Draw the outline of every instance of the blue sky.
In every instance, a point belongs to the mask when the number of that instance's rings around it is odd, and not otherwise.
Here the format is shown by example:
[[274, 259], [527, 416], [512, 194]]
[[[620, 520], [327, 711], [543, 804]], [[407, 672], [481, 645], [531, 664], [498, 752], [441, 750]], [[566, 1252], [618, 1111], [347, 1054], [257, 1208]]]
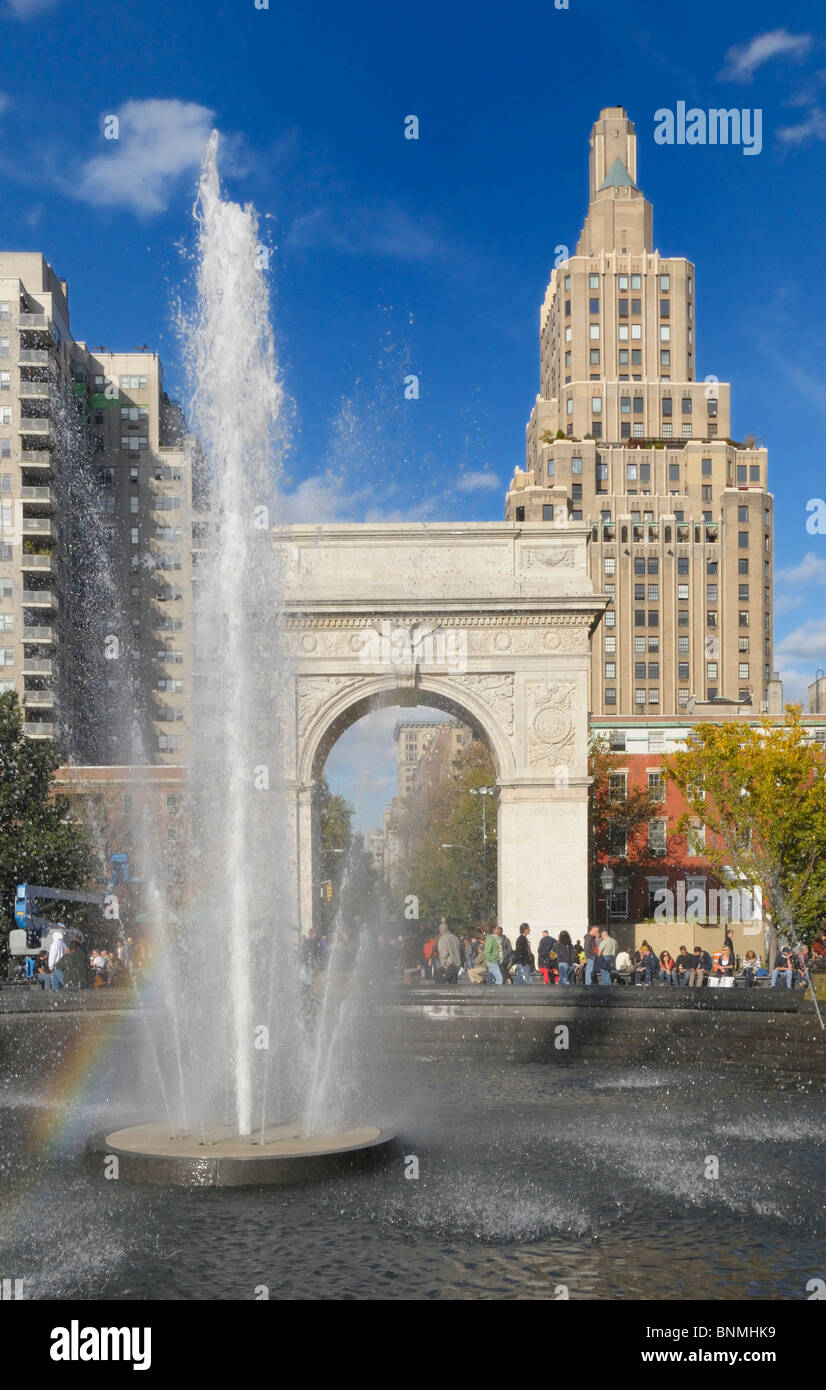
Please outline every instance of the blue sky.
[[[272, 248], [270, 275], [281, 366], [291, 405], [290, 515], [296, 519], [497, 519], [508, 478], [523, 458], [524, 427], [538, 383], [538, 311], [558, 244], [574, 245], [586, 208], [588, 134], [601, 106], [622, 103], [637, 125], [639, 183], [655, 206], [655, 243], [665, 255], [687, 254], [697, 265], [697, 373], [733, 381], [734, 434], [754, 433], [769, 446], [770, 484], [776, 495], [777, 657], [789, 697], [800, 695], [818, 662], [826, 665], [826, 537], [805, 532], [806, 500], [826, 495], [820, 440], [826, 417], [826, 283], [821, 235], [826, 215], [826, 22], [815, 30], [816, 7], [791, 0], [780, 9], [761, 0], [669, 7], [646, 0], [572, 0], [565, 11], [549, 0], [508, 7], [429, 3], [254, 7], [254, 1], [84, 6], [61, 0], [0, 0], [0, 170], [5, 248], [41, 250], [68, 281], [74, 334], [116, 350], [147, 342], [163, 354], [169, 391], [182, 390], [173, 306], [189, 275], [194, 184], [205, 138], [213, 124], [222, 132], [221, 169], [228, 193], [259, 208], [263, 238]], [[737, 147], [659, 146], [653, 140], [655, 110], [688, 105], [758, 107], [763, 111], [763, 152], [748, 158]], [[410, 371], [420, 376], [421, 399], [404, 401], [403, 378]], [[383, 792], [362, 799], [362, 820], [373, 821]], [[120, 118], [120, 141], [103, 140], [103, 119]], [[407, 114], [420, 117], [419, 141], [402, 138]]]

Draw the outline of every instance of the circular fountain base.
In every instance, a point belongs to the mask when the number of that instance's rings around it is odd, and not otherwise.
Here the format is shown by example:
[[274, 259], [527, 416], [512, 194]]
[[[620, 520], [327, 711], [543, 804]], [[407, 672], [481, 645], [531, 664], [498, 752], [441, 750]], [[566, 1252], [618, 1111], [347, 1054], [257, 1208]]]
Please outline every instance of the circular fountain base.
[[303, 1135], [295, 1125], [271, 1126], [260, 1135], [245, 1137], [235, 1134], [229, 1127], [211, 1130], [201, 1137], [191, 1134], [172, 1136], [167, 1121], [126, 1127], [94, 1138], [87, 1147], [92, 1166], [112, 1176], [112, 1159], [117, 1159], [116, 1176], [132, 1181], [191, 1187], [224, 1187], [298, 1183], [333, 1176], [377, 1164], [395, 1148], [396, 1136], [394, 1131], [365, 1126], [334, 1134]]

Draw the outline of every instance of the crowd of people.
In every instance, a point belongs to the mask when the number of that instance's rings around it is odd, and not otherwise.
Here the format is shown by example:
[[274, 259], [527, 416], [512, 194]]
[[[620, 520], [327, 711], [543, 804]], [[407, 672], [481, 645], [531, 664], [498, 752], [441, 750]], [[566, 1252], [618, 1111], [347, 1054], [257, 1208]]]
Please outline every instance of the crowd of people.
[[[459, 938], [442, 918], [437, 932], [424, 942], [418, 972], [421, 978], [451, 984], [463, 981], [494, 986], [530, 984], [536, 979], [548, 985], [629, 985], [641, 987], [731, 987], [737, 982], [752, 988], [760, 982], [790, 989], [807, 982], [807, 971], [818, 961], [826, 969], [826, 944], [823, 931], [816, 934], [810, 946], [779, 945], [771, 966], [752, 948], [739, 959], [728, 933], [720, 949], [682, 945], [676, 959], [666, 950], [657, 953], [645, 939], [635, 951], [622, 950], [608, 928], [590, 927], [583, 940], [573, 941], [565, 929], [556, 938], [547, 929], [541, 934], [535, 958], [530, 942], [530, 924], [521, 923], [515, 943], [511, 942], [500, 925], [494, 924], [482, 935]], [[405, 973], [408, 978], [417, 971], [408, 969]]]
[[141, 969], [144, 963], [145, 948], [140, 942], [136, 947], [132, 937], [118, 939], [115, 950], [94, 947], [91, 952], [84, 949], [79, 940], [67, 939], [66, 929], [58, 928], [53, 931], [50, 948], [25, 958], [23, 968], [27, 977], [44, 990], [99, 988], [108, 986], [121, 987], [129, 984], [133, 975]]

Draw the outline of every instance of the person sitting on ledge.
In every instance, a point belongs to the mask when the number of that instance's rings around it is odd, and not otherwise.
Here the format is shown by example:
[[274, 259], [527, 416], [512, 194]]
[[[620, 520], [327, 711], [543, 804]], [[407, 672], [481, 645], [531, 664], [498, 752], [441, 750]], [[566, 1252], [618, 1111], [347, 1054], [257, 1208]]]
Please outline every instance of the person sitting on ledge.
[[775, 988], [781, 975], [785, 975], [785, 984], [788, 989], [793, 988], [795, 967], [794, 959], [790, 946], [785, 946], [776, 954], [771, 980], [771, 986]]
[[667, 984], [674, 986], [678, 984], [677, 975], [677, 970], [675, 962], [667, 950], [663, 950], [660, 954], [659, 959], [659, 984], [661, 987]]
[[761, 968], [761, 958], [757, 956], [754, 950], [749, 950], [746, 953], [740, 974], [743, 979], [744, 983], [747, 987], [754, 987], [756, 974]]
[[627, 950], [621, 950], [618, 954], [616, 960], [615, 973], [615, 977], [620, 980], [623, 984], [628, 985], [632, 982], [635, 965], [634, 960]]
[[635, 970], [635, 984], [650, 987], [654, 973], [659, 970], [659, 962], [649, 943], [644, 939], [635, 955], [637, 964]]
[[735, 969], [735, 959], [733, 951], [726, 945], [719, 951], [714, 953], [713, 964], [713, 973], [720, 978], [721, 984], [723, 979], [727, 979], [733, 977]]
[[685, 945], [681, 945], [679, 953], [675, 963], [677, 972], [677, 978], [679, 986], [687, 986], [689, 982], [689, 973], [695, 963], [694, 958], [689, 952]]
[[703, 948], [696, 944], [694, 949], [696, 965], [689, 971], [689, 986], [701, 987], [706, 977], [712, 971], [712, 960], [710, 954]]

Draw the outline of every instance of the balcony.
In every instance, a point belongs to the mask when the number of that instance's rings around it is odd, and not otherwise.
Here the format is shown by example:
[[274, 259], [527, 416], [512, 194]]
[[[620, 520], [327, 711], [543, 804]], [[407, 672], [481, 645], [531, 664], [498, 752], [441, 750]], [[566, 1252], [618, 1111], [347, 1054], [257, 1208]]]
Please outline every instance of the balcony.
[[[49, 589], [29, 589], [23, 588], [21, 595], [22, 605], [30, 607], [56, 610], [59, 606], [57, 596]], [[23, 557], [27, 558], [40, 558], [38, 557]]]
[[51, 357], [49, 352], [44, 349], [30, 349], [21, 347], [18, 352], [18, 363], [22, 365], [29, 365], [48, 366], [51, 362]]
[[50, 469], [52, 465], [52, 456], [50, 451], [41, 449], [27, 450], [24, 448], [21, 453], [21, 466], [27, 468], [37, 468]]
[[45, 503], [50, 505], [54, 505], [54, 494], [52, 488], [48, 486], [23, 486], [21, 489], [21, 497], [23, 502], [34, 503]]
[[42, 643], [51, 644], [54, 640], [54, 630], [51, 626], [35, 625], [24, 625], [22, 635], [24, 643]]
[[27, 675], [50, 676], [53, 674], [53, 664], [50, 659], [30, 658], [24, 658], [22, 668], [24, 676]]
[[25, 570], [32, 570], [53, 572], [53, 557], [49, 554], [29, 554], [23, 553], [21, 560], [21, 567]]
[[50, 419], [46, 417], [21, 417], [18, 428], [19, 433], [39, 435], [51, 435], [52, 423]]
[[48, 517], [24, 517], [22, 520], [22, 529], [25, 534], [34, 534], [42, 536], [51, 536], [52, 532], [52, 524]]
[[26, 381], [21, 379], [20, 383], [19, 392], [21, 398], [50, 398], [51, 394], [51, 383], [42, 381]]
[[46, 738], [51, 739], [54, 735], [54, 724], [49, 722], [24, 722], [23, 731], [26, 737], [33, 738]]
[[28, 690], [24, 693], [23, 700], [24, 706], [28, 708], [35, 707], [52, 708], [55, 702], [53, 690], [40, 690], [36, 691]]
[[53, 324], [48, 315], [44, 312], [20, 312], [18, 322], [20, 330], [32, 330], [53, 332]]

